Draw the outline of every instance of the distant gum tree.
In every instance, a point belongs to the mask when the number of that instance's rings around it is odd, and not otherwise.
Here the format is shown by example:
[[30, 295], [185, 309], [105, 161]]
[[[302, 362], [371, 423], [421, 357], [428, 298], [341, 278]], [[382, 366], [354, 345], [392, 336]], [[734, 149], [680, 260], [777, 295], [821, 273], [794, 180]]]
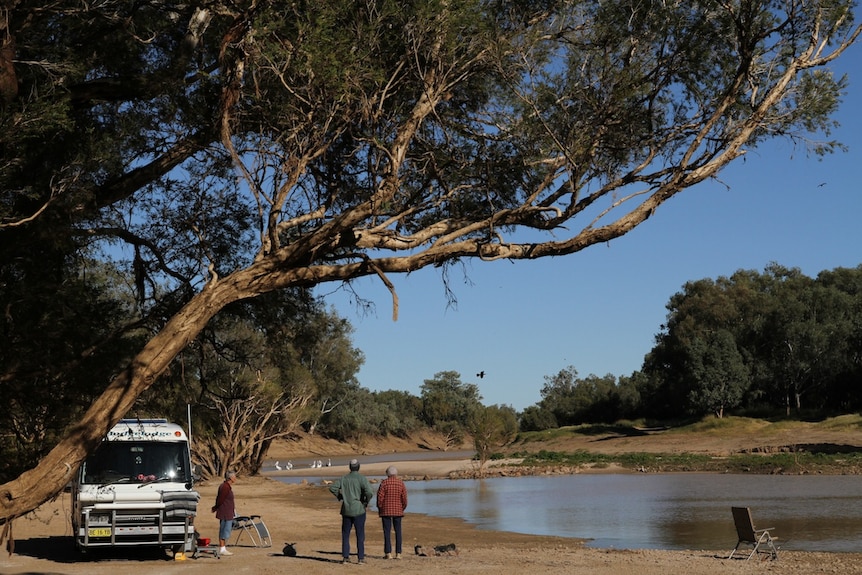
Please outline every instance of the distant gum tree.
[[[87, 410], [37, 466], [0, 486], [0, 523], [22, 515], [59, 492], [86, 455], [218, 312], [233, 302], [289, 287], [307, 287], [373, 275], [392, 291], [393, 316], [399, 311], [393, 275], [435, 265], [442, 270], [461, 260], [531, 259], [571, 254], [629, 233], [673, 196], [709, 178], [765, 140], [777, 136], [806, 138], [816, 153], [827, 152], [838, 144], [809, 138], [827, 136], [845, 83], [828, 68], [859, 36], [850, 0], [702, 0], [657, 2], [544, 0], [539, 2], [488, 0], [405, 2], [398, 0], [291, 2], [281, 0], [92, 2], [20, 0], [0, 6], [0, 272], [4, 282], [28, 282], [27, 266], [113, 246], [110, 255], [126, 268], [141, 311], [156, 327], [131, 360], [117, 368]], [[4, 385], [21, 377], [15, 360], [1, 366]], [[8, 326], [13, 326], [18, 302], [3, 299]]]
[[473, 442], [479, 461], [479, 473], [483, 474], [487, 462], [490, 458], [494, 449], [504, 446], [512, 441], [516, 437], [518, 430], [518, 421], [516, 411], [510, 406], [491, 405], [493, 406], [482, 406], [473, 410], [470, 415], [467, 422], [467, 430], [473, 438]]
[[460, 373], [453, 371], [437, 372], [432, 379], [425, 379], [421, 387], [422, 413], [425, 423], [440, 433], [445, 439], [447, 448], [460, 444], [464, 439], [468, 421], [472, 413], [482, 407], [478, 385], [461, 382]]
[[749, 372], [732, 334], [724, 329], [704, 333], [692, 339], [689, 346], [686, 364], [686, 371], [692, 379], [689, 401], [697, 412], [712, 412], [717, 418], [723, 418], [726, 410], [738, 406], [741, 402], [751, 383]]

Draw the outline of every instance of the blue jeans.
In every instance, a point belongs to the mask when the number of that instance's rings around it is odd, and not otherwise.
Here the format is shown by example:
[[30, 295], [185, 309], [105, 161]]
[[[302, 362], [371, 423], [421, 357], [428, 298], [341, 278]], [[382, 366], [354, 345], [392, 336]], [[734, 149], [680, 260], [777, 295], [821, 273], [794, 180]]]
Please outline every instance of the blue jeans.
[[384, 541], [384, 552], [388, 554], [392, 552], [392, 547], [391, 542], [390, 531], [394, 526], [395, 538], [395, 551], [398, 555], [402, 553], [402, 516], [381, 516], [383, 529]]
[[364, 560], [365, 529], [366, 513], [355, 517], [350, 517], [342, 516], [342, 557], [345, 559], [349, 558], [350, 552], [350, 536], [351, 528], [355, 528], [357, 548], [357, 554], [358, 560]]
[[232, 532], [234, 521], [233, 519], [229, 520], [220, 520], [219, 535], [219, 539], [224, 540], [226, 544], [230, 538]]

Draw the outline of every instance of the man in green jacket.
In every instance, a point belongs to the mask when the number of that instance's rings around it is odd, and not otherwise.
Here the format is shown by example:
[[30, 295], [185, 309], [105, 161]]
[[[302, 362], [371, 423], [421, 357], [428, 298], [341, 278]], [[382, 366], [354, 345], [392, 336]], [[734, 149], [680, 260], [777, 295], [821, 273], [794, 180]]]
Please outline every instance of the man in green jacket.
[[350, 552], [350, 536], [351, 528], [355, 528], [356, 536], [358, 564], [364, 564], [364, 555], [366, 508], [373, 497], [374, 493], [367, 478], [359, 473], [360, 464], [356, 459], [352, 459], [349, 463], [350, 472], [331, 484], [329, 488], [331, 493], [341, 501], [342, 528], [342, 557], [344, 563], [348, 563]]

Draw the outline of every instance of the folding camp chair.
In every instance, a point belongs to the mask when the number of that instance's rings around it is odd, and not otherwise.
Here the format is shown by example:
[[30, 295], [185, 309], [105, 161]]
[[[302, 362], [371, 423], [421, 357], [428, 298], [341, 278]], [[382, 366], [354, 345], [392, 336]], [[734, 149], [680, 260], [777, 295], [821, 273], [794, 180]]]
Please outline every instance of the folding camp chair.
[[778, 558], [778, 547], [774, 544], [778, 537], [773, 537], [770, 532], [775, 528], [761, 529], [755, 529], [754, 523], [751, 514], [750, 508], [746, 507], [732, 507], [732, 513], [738, 537], [738, 541], [736, 546], [730, 554], [729, 558], [733, 557], [740, 545], [744, 543], [754, 547], [746, 559], [747, 560], [756, 554], [764, 555], [764, 559], [768, 557], [774, 560]]
[[236, 547], [243, 535], [247, 534], [251, 542], [254, 547], [271, 547], [272, 543], [270, 534], [260, 515], [253, 515], [249, 516], [239, 516], [234, 519], [233, 530], [237, 532], [237, 536], [233, 544]]

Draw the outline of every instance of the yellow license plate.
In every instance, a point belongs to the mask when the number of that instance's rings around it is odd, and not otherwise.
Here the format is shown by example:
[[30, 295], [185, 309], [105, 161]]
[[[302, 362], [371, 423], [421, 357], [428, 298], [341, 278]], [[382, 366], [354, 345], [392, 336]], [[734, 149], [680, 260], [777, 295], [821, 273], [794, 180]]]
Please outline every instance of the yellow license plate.
[[88, 532], [88, 537], [111, 537], [111, 528], [91, 528]]

